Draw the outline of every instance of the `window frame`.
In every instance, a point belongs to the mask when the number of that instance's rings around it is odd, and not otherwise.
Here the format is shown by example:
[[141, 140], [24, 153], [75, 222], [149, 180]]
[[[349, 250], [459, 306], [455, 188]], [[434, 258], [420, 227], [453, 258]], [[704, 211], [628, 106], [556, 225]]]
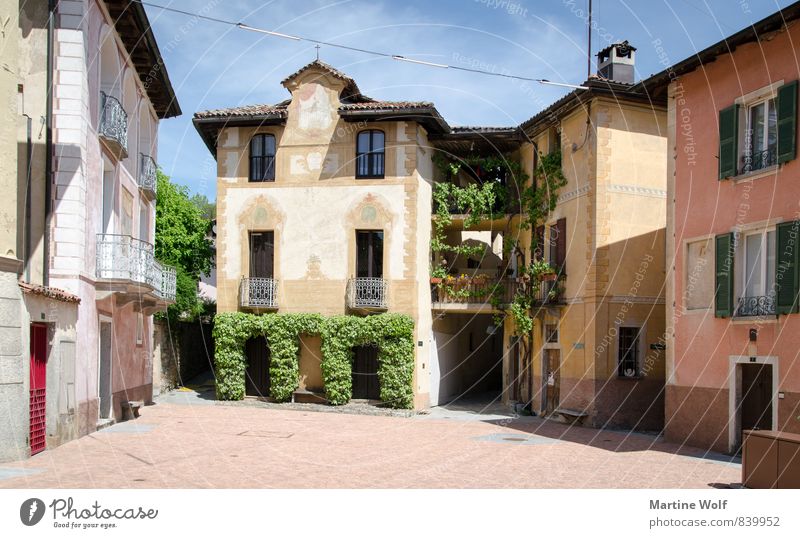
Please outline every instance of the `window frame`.
[[[386, 146], [386, 133], [380, 129], [367, 129], [359, 131], [356, 135], [355, 152], [355, 179], [384, 179], [386, 166], [385, 152]], [[362, 155], [372, 156], [375, 155], [381, 155], [381, 163], [380, 172], [379, 174], [373, 158], [368, 158], [367, 174], [360, 174], [360, 168], [359, 163]], [[374, 151], [374, 133], [380, 133], [383, 138], [383, 142], [381, 151]], [[359, 150], [360, 145], [359, 143], [362, 135], [369, 135], [369, 140], [368, 145], [369, 149], [366, 153]]]
[[[617, 327], [616, 350], [616, 359], [615, 357], [617, 378], [622, 379], [640, 379], [642, 376], [642, 359], [644, 355], [642, 346], [644, 339], [645, 325], [626, 324]], [[628, 329], [636, 331], [635, 338], [635, 345], [628, 348], [635, 350], [635, 355], [634, 359], [635, 365], [635, 372], [633, 376], [624, 375], [622, 355], [622, 344], [621, 340], [623, 331]]]
[[769, 246], [769, 234], [772, 233], [772, 249], [773, 259], [772, 273], [773, 299], [775, 294], [775, 284], [774, 280], [775, 266], [777, 259], [776, 253], [777, 247], [777, 233], [775, 224], [758, 228], [741, 231], [736, 242], [736, 251], [735, 262], [741, 269], [735, 277], [734, 296], [734, 308], [735, 310], [739, 300], [745, 297], [751, 297], [747, 293], [749, 275], [747, 261], [747, 241], [749, 237], [762, 236], [761, 248], [759, 253], [761, 258], [759, 268], [763, 282], [760, 294], [753, 297], [769, 296], [767, 285], [770, 274], [768, 250]]
[[[276, 165], [277, 143], [275, 135], [271, 133], [256, 133], [250, 139], [248, 143], [248, 183], [266, 183], [275, 182], [276, 172]], [[266, 172], [271, 169], [271, 177], [262, 178], [260, 179], [254, 178], [254, 160], [260, 158], [264, 173], [262, 176], [269, 176]], [[262, 155], [253, 155], [253, 143], [258, 139], [262, 140], [261, 147]], [[272, 154], [267, 153], [267, 147], [266, 140], [272, 139]], [[271, 164], [268, 160], [271, 159]]]
[[[758, 173], [777, 165], [778, 138], [777, 115], [777, 91], [770, 91], [769, 93], [743, 103], [741, 109], [745, 120], [741, 122], [742, 128], [741, 142], [737, 146], [737, 162], [739, 175]], [[760, 106], [764, 108], [763, 142], [765, 147], [756, 150], [753, 145], [754, 135], [752, 127], [752, 111]], [[766, 162], [771, 163], [753, 169], [751, 159], [750, 170], [746, 169], [746, 160], [749, 156], [752, 160], [752, 155], [773, 151], [773, 156]], [[771, 108], [775, 114], [774, 135], [775, 142], [771, 150], [769, 142], [769, 112]]]

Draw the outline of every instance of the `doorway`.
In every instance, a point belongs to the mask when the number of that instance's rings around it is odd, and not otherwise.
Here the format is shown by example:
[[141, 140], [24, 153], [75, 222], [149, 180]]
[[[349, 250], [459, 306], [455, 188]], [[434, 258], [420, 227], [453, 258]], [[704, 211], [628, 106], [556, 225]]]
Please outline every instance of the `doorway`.
[[375, 346], [366, 345], [355, 348], [352, 370], [352, 399], [380, 400], [380, 388], [378, 374], [378, 348]]
[[741, 364], [742, 392], [740, 408], [741, 418], [741, 430], [772, 430], [772, 366], [768, 364]]
[[547, 348], [543, 350], [543, 362], [544, 372], [543, 381], [545, 397], [545, 415], [550, 415], [560, 406], [560, 349]]
[[245, 375], [245, 392], [246, 396], [266, 397], [270, 395], [270, 377], [269, 373], [270, 359], [270, 352], [266, 338], [262, 335], [247, 341], [245, 345], [245, 354], [247, 358], [247, 367]]
[[250, 232], [249, 237], [250, 258], [249, 277], [254, 278], [274, 278], [274, 232], [268, 231], [266, 232]]
[[40, 452], [46, 448], [46, 374], [47, 352], [47, 325], [34, 323], [30, 328], [30, 427], [29, 440], [31, 456]]
[[112, 392], [111, 383], [113, 340], [112, 322], [108, 321], [100, 321], [100, 343], [98, 393], [99, 397], [99, 415], [100, 419], [110, 419], [112, 408]]

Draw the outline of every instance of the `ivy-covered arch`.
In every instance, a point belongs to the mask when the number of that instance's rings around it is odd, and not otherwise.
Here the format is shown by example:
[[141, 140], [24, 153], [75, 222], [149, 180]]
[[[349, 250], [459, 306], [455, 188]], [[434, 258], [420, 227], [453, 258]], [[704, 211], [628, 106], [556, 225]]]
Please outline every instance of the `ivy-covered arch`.
[[246, 360], [244, 349], [246, 340], [264, 334], [270, 348], [270, 396], [277, 401], [288, 401], [299, 385], [299, 356], [301, 335], [322, 335], [322, 358], [321, 367], [326, 397], [332, 405], [342, 405], [351, 400], [353, 352], [355, 346], [371, 344], [378, 346], [378, 371], [381, 400], [387, 405], [398, 408], [413, 408], [413, 380], [414, 360], [413, 321], [409, 316], [391, 313], [362, 317], [341, 315], [326, 317], [319, 314], [268, 314], [258, 315], [236, 312], [217, 314], [214, 327], [217, 398], [224, 400], [239, 400], [244, 398]]

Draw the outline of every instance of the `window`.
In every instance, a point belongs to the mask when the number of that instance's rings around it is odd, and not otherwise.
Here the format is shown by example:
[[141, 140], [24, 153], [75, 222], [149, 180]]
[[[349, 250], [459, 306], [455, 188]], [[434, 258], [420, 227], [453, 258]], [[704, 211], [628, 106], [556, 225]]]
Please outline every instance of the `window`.
[[250, 252], [249, 275], [250, 278], [274, 278], [274, 232], [269, 231], [265, 232], [249, 232], [249, 248]]
[[559, 339], [558, 326], [557, 324], [545, 324], [545, 343], [558, 343]]
[[738, 239], [732, 232], [715, 237], [715, 315], [719, 317], [742, 316], [761, 316], [797, 313], [800, 296], [800, 274], [797, 270], [800, 265], [800, 250], [797, 246], [797, 239], [800, 234], [800, 221], [790, 221], [777, 224], [775, 228], [744, 233]]
[[777, 122], [776, 99], [770, 98], [751, 105], [746, 108], [744, 137], [742, 151], [740, 173], [744, 174], [777, 164]]
[[360, 230], [356, 232], [357, 245], [356, 274], [357, 278], [383, 278], [383, 231], [368, 231]]
[[260, 134], [255, 136], [251, 139], [250, 146], [250, 153], [249, 182], [270, 182], [275, 180], [275, 154], [276, 150], [275, 137], [269, 134]]
[[555, 224], [550, 226], [549, 243], [549, 263], [555, 269], [558, 274], [565, 274], [566, 250], [566, 218], [560, 218]]
[[367, 130], [359, 133], [357, 139], [356, 162], [356, 178], [384, 178], [384, 132], [377, 130]]
[[719, 111], [719, 161], [718, 180], [752, 172], [787, 162], [796, 158], [797, 103], [798, 81], [793, 81], [778, 87], [770, 86], [737, 99], [737, 103]]
[[137, 316], [136, 340], [136, 345], [142, 345], [144, 337], [144, 318], [142, 313], [140, 312]]
[[638, 327], [620, 327], [618, 334], [618, 376], [630, 378], [639, 376], [639, 337], [641, 329]]

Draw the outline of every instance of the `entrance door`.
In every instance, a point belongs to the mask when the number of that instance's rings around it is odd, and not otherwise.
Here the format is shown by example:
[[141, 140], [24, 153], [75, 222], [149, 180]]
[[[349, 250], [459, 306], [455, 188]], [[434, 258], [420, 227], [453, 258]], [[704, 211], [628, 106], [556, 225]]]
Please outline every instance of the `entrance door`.
[[252, 278], [274, 278], [274, 232], [269, 231], [267, 232], [251, 232], [249, 237], [250, 249], [250, 271], [249, 276]]
[[245, 352], [247, 359], [246, 381], [245, 394], [251, 396], [266, 397], [270, 395], [270, 379], [269, 375], [270, 353], [266, 339], [263, 335], [255, 338], [248, 340], [245, 346]]
[[768, 364], [742, 364], [741, 430], [772, 430], [772, 366]]
[[42, 324], [31, 324], [30, 335], [30, 451], [31, 456], [44, 450], [46, 446], [46, 371], [47, 349], [47, 326]]
[[383, 278], [383, 231], [371, 231], [357, 230], [357, 252], [356, 269], [358, 278]]
[[360, 346], [355, 349], [354, 359], [352, 371], [352, 385], [353, 389], [352, 396], [353, 399], [361, 399], [380, 400], [380, 392], [378, 376], [378, 349], [374, 346]]
[[112, 399], [111, 382], [112, 344], [113, 346], [112, 323], [100, 321], [100, 350], [99, 373], [99, 415], [101, 419], [106, 419], [111, 418]]
[[543, 380], [544, 388], [546, 395], [546, 406], [545, 413], [548, 415], [555, 411], [559, 406], [560, 400], [560, 351], [557, 349], [545, 349], [544, 354], [546, 369], [546, 374]]

